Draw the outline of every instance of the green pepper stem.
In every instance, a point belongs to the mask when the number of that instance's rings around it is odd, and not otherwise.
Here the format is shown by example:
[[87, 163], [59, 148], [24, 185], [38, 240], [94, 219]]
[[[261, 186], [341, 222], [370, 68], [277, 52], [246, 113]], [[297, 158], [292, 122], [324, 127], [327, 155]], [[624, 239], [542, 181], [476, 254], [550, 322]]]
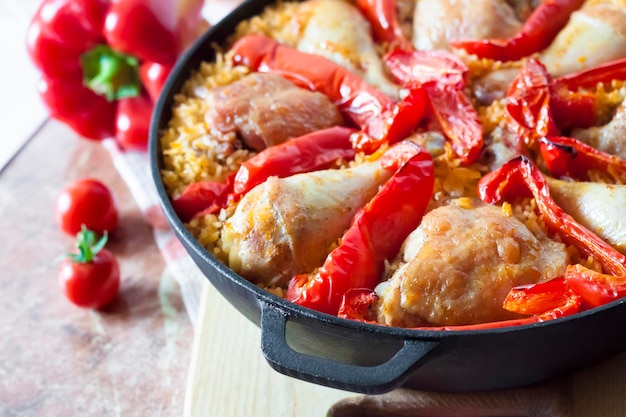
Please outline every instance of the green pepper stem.
[[114, 50], [107, 45], [99, 44], [81, 55], [80, 60], [83, 73], [83, 79], [84, 85], [99, 95], [103, 96], [109, 101], [119, 100], [124, 98], [137, 97], [141, 91], [141, 83], [139, 75], [139, 63], [137, 58]]

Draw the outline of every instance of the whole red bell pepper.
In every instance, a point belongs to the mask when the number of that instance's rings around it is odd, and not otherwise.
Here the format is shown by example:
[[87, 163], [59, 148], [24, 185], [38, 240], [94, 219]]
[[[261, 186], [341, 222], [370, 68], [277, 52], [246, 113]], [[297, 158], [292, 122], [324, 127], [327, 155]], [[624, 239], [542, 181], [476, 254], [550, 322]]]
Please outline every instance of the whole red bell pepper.
[[214, 213], [225, 207], [231, 202], [239, 199], [255, 186], [267, 180], [270, 176], [287, 177], [295, 174], [315, 171], [328, 168], [331, 164], [341, 159], [350, 160], [354, 158], [355, 153], [350, 140], [351, 135], [357, 130], [346, 127], [336, 126], [307, 134], [265, 149], [241, 164], [238, 170], [227, 178], [226, 182], [204, 181], [190, 184], [178, 197], [172, 200], [172, 207], [183, 222], [187, 222], [200, 213], [205, 214]]
[[520, 32], [508, 39], [462, 40], [449, 42], [451, 46], [464, 50], [479, 57], [503, 61], [510, 61], [519, 60], [532, 54], [541, 51], [549, 46], [558, 34], [568, 22], [571, 14], [582, 6], [585, 0], [546, 0], [538, 6], [524, 23]]
[[383, 273], [386, 261], [395, 256], [407, 235], [418, 226], [432, 196], [434, 184], [434, 164], [432, 158], [425, 149], [405, 140], [395, 145], [383, 155], [382, 165], [391, 169], [398, 169], [395, 173], [368, 204], [359, 210], [353, 219], [349, 228], [341, 239], [339, 246], [330, 253], [319, 271], [293, 277], [289, 284], [285, 298], [297, 304], [332, 315], [337, 315], [344, 296], [351, 289], [366, 289], [371, 291], [379, 282]]
[[40, 72], [39, 92], [52, 117], [65, 123], [84, 138], [98, 140], [115, 136], [124, 147], [143, 150], [147, 144], [149, 120], [154, 101], [180, 50], [180, 45], [176, 34], [161, 23], [156, 8], [167, 6], [159, 3], [135, 0], [44, 0], [33, 18], [28, 31], [27, 44], [29, 55]]
[[415, 89], [399, 102], [389, 97], [349, 70], [321, 56], [305, 53], [262, 35], [248, 35], [238, 40], [231, 49], [234, 63], [246, 66], [254, 71], [278, 73], [301, 87], [320, 92], [328, 96], [330, 100], [336, 104], [343, 115], [363, 131], [361, 135], [355, 135], [354, 145], [356, 149], [371, 153], [385, 143], [394, 143], [405, 138], [419, 123], [424, 115], [426, 102], [424, 93], [419, 89]]
[[[574, 246], [582, 255], [596, 259], [602, 265], [603, 273], [591, 270], [579, 264], [567, 266], [564, 278], [568, 286], [582, 298], [584, 308], [594, 307], [613, 301], [626, 295], [626, 257], [592, 232], [577, 222], [557, 205], [551, 197], [549, 187], [543, 175], [531, 161], [524, 157], [518, 157], [508, 162], [500, 168], [487, 174], [479, 181], [478, 192], [481, 200], [492, 204], [504, 201], [512, 201], [521, 196], [533, 197], [542, 216], [548, 232], [559, 236], [564, 243]], [[523, 306], [514, 307], [526, 299], [522, 296], [513, 294], [508, 300], [508, 307], [514, 310], [523, 310]], [[536, 288], [531, 292], [534, 297], [540, 297], [540, 292]], [[519, 294], [525, 293], [517, 289]]]
[[598, 171], [626, 180], [626, 160], [614, 155], [599, 151], [592, 147], [573, 138], [565, 137], [550, 137], [540, 139], [539, 146], [543, 160], [544, 160], [548, 169], [553, 176], [557, 178], [566, 176], [578, 180], [586, 181], [589, 180], [589, 171]]
[[464, 90], [469, 69], [460, 59], [445, 51], [424, 51], [400, 49], [395, 49], [384, 57], [385, 63], [396, 80], [402, 83], [411, 90], [417, 88], [423, 90], [428, 98], [430, 118], [438, 123], [442, 131], [450, 143], [455, 154], [465, 166], [476, 161], [482, 149], [483, 143], [483, 129], [476, 110]]

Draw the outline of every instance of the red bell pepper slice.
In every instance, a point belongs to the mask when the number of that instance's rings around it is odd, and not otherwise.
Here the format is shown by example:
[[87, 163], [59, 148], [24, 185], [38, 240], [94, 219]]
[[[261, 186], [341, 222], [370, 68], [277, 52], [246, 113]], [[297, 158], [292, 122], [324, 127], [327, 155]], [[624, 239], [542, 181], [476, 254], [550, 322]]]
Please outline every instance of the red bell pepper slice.
[[[351, 289], [358, 288], [372, 290], [378, 284], [384, 270], [385, 261], [396, 255], [403, 241], [419, 224], [433, 193], [434, 181], [434, 166], [432, 158], [424, 149], [412, 143], [405, 141], [394, 146], [383, 156], [382, 165], [393, 168], [401, 164], [400, 168], [369, 203], [358, 211], [349, 228], [343, 236], [338, 247], [331, 252], [321, 268], [316, 272], [296, 276], [290, 281], [286, 295], [286, 299], [300, 305], [329, 314], [337, 315], [344, 294]], [[408, 155], [410, 159], [404, 163]]]
[[626, 257], [593, 233], [578, 223], [555, 203], [550, 194], [549, 188], [543, 175], [531, 161], [524, 157], [518, 157], [508, 162], [499, 169], [486, 175], [479, 181], [478, 190], [480, 198], [484, 201], [491, 204], [503, 201], [512, 201], [519, 196], [533, 196], [549, 232], [559, 235], [562, 241], [575, 247], [584, 255], [596, 259], [602, 266], [603, 274], [588, 269], [581, 265], [570, 265], [567, 269], [564, 277], [567, 282], [581, 297], [586, 306], [594, 307], [622, 297], [626, 294]]
[[172, 200], [172, 207], [182, 222], [186, 223], [192, 220], [196, 216], [200, 214], [211, 214], [216, 213], [227, 204], [229, 194], [232, 190], [232, 179], [235, 175], [231, 175], [226, 182], [204, 181], [189, 184], [178, 197]]
[[539, 144], [542, 157], [545, 162], [548, 169], [553, 176], [557, 178], [565, 176], [575, 179], [585, 181], [589, 180], [588, 172], [594, 170], [626, 178], [626, 160], [614, 155], [599, 151], [588, 145], [573, 138], [565, 137], [540, 138]]
[[545, 282], [535, 284], [516, 287], [509, 292], [503, 304], [504, 309], [521, 314], [530, 315], [541, 315], [550, 312], [556, 316], [554, 318], [576, 313], [580, 311], [582, 301], [580, 295], [572, 289], [572, 288], [563, 277], [558, 277]]
[[383, 60], [396, 80], [406, 84], [412, 82], [420, 84], [436, 83], [440, 86], [454, 87], [460, 89], [464, 88], [466, 84], [466, 79], [469, 72], [469, 68], [464, 62], [454, 55], [446, 51], [421, 51], [413, 49], [402, 49], [398, 48], [391, 51], [384, 56]]
[[568, 22], [571, 14], [582, 6], [585, 0], [546, 0], [536, 8], [523, 25], [521, 31], [514, 36], [507, 39], [461, 40], [449, 42], [451, 46], [462, 49], [481, 58], [492, 59], [502, 61], [510, 61], [519, 60], [532, 54], [541, 51], [549, 46], [558, 34]]
[[529, 58], [524, 64], [515, 80], [511, 85], [507, 94], [507, 101], [505, 106], [507, 127], [520, 138], [517, 151], [521, 154], [525, 154], [528, 148], [533, 148], [541, 138], [559, 136], [558, 130], [567, 130], [575, 127], [582, 128], [589, 127], [595, 123], [595, 116], [598, 103], [597, 98], [592, 94], [576, 89], [595, 87], [599, 82], [607, 83], [615, 79], [622, 77], [626, 78], [626, 60], [620, 61], [597, 67], [568, 76], [553, 79], [541, 62], [533, 58]]
[[337, 316], [345, 319], [367, 323], [377, 323], [370, 316], [370, 307], [379, 299], [375, 292], [367, 289], [350, 289], [344, 294], [338, 311]]
[[450, 53], [443, 51], [424, 52], [424, 51], [396, 49], [385, 56], [384, 60], [392, 75], [411, 90], [415, 88], [423, 89], [428, 97], [430, 116], [438, 122], [443, 132], [452, 145], [452, 150], [465, 166], [476, 161], [482, 149], [483, 143], [483, 129], [476, 110], [463, 90], [465, 86], [465, 78], [469, 70], [463, 62]]
[[266, 149], [242, 163], [238, 170], [229, 176], [225, 182], [205, 181], [190, 184], [179, 197], [172, 201], [173, 208], [183, 222], [188, 222], [199, 214], [217, 213], [221, 208], [227, 207], [230, 202], [236, 201], [255, 186], [267, 180], [270, 176], [287, 177], [295, 174], [314, 171], [328, 168], [331, 164], [341, 159], [349, 160], [354, 158], [355, 153], [350, 140], [350, 136], [357, 131], [351, 128], [343, 127], [334, 127], [313, 132]]
[[333, 163], [340, 159], [349, 160], [354, 158], [355, 153], [350, 140], [351, 135], [357, 131], [351, 128], [337, 126], [310, 133], [275, 146], [267, 148], [243, 163], [235, 175], [233, 193], [237, 197], [246, 193], [255, 186], [267, 180], [270, 176], [287, 177], [299, 173], [309, 172], [328, 168]]
[[254, 71], [278, 73], [301, 87], [321, 92], [337, 105], [343, 115], [362, 129], [364, 133], [355, 145], [358, 150], [373, 152], [383, 143], [394, 143], [406, 137], [419, 123], [425, 110], [424, 95], [418, 90], [413, 92], [405, 99], [399, 103], [387, 96], [347, 69], [323, 57], [302, 52], [262, 35], [248, 35], [238, 40], [231, 49], [234, 63], [246, 66]]
[[550, 105], [551, 93], [551, 78], [545, 67], [539, 60], [532, 58], [526, 61], [508, 91], [505, 108], [507, 127], [515, 133], [521, 139], [517, 151], [524, 155], [526, 147], [533, 147], [539, 138], [547, 136], [555, 136], [557, 132]]
[[605, 63], [589, 69], [583, 70], [579, 72], [562, 76], [556, 78], [556, 83], [565, 87], [571, 90], [575, 90], [579, 88], [594, 88], [600, 83], [609, 83], [613, 80], [619, 79], [623, 80], [626, 79], [626, 58], [621, 59]]
[[373, 32], [374, 38], [377, 42], [390, 44], [394, 47], [407, 50], [412, 49], [412, 44], [406, 39], [399, 23], [395, 0], [357, 0], [357, 6], [361, 12], [369, 22]]
[[[148, 138], [148, 127], [151, 111], [133, 111], [133, 117], [129, 119], [122, 117], [123, 123], [119, 122], [118, 109], [119, 100], [134, 98], [132, 107], [136, 108], [138, 103], [145, 104], [142, 98], [146, 78], [140, 76], [139, 66], [157, 63], [163, 66], [163, 70], [169, 71], [179, 52], [176, 34], [163, 26], [157, 17], [157, 8], [170, 6], [138, 0], [44, 0], [31, 21], [27, 36], [27, 44], [29, 55], [41, 74], [40, 94], [52, 117], [64, 122], [82, 137], [95, 140], [120, 136], [128, 148], [130, 144], [139, 149], [145, 149]], [[147, 86], [152, 97], [157, 95], [159, 87]], [[137, 136], [128, 141], [130, 132]], [[122, 109], [126, 116], [131, 115], [130, 111]], [[163, 74], [156, 78], [163, 79]], [[128, 108], [131, 104], [121, 106]]]

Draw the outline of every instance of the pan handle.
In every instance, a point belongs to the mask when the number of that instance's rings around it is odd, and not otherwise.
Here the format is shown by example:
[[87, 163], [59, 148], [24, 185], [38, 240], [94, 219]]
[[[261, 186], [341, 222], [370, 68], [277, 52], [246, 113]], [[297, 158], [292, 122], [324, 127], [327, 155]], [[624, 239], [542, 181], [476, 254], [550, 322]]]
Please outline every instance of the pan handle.
[[261, 333], [261, 348], [266, 359], [275, 370], [286, 375], [310, 382], [334, 388], [367, 394], [378, 394], [390, 391], [402, 385], [410, 375], [410, 371], [418, 362], [422, 358], [438, 345], [437, 341], [419, 340], [405, 340], [403, 345], [394, 356], [384, 363], [374, 366], [365, 366], [343, 363], [298, 352], [294, 350], [288, 345], [286, 337], [286, 328], [288, 316], [274, 305], [262, 302]]

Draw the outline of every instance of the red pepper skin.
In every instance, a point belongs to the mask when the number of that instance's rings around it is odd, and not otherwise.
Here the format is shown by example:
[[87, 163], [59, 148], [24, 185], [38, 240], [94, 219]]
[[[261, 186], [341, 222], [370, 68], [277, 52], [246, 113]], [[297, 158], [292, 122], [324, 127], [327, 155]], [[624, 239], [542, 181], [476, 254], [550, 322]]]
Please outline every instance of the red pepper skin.
[[575, 247], [585, 256], [593, 257], [602, 265], [603, 273], [596, 272], [579, 265], [569, 265], [564, 277], [567, 282], [581, 297], [586, 307], [594, 307], [620, 298], [626, 294], [626, 257], [612, 247], [596, 235], [578, 223], [558, 206], [551, 197], [549, 188], [543, 176], [536, 166], [525, 157], [519, 157], [510, 161], [497, 170], [486, 175], [479, 181], [478, 192], [481, 200], [492, 204], [504, 201], [512, 201], [519, 196], [533, 196], [549, 232], [559, 235], [562, 241]]
[[481, 58], [485, 58], [503, 61], [512, 61], [521, 59], [548, 47], [557, 35], [565, 26], [568, 22], [571, 14], [582, 6], [585, 0], [546, 0], [539, 5], [525, 22], [520, 32], [511, 38], [506, 39], [464, 40], [450, 42], [451, 46], [462, 49]]
[[309, 172], [328, 168], [331, 164], [340, 159], [352, 160], [355, 154], [349, 137], [357, 131], [351, 128], [343, 127], [332, 127], [295, 138], [281, 144], [267, 148], [243, 163], [237, 171], [229, 176], [225, 183], [209, 181], [190, 184], [179, 197], [172, 201], [173, 208], [181, 220], [186, 223], [200, 213], [215, 213], [224, 208], [232, 201], [236, 201], [257, 185], [267, 180], [270, 176], [285, 177], [300, 173]]
[[[97, 140], [119, 136], [123, 145], [140, 143], [136, 138], [129, 140], [129, 130], [117, 130], [117, 125], [128, 126], [120, 122], [130, 111], [125, 110], [118, 116], [118, 108], [129, 109], [129, 104], [120, 105], [116, 99], [110, 101], [84, 86], [83, 64], [81, 60], [87, 52], [98, 46], [107, 44], [116, 51], [123, 51], [141, 59], [148, 59], [152, 62], [158, 62], [167, 69], [172, 65], [178, 53], [176, 43], [172, 46], [170, 40], [174, 35], [158, 25], [158, 21], [149, 9], [147, 3], [137, 0], [44, 0], [32, 20], [27, 35], [27, 48], [32, 61], [41, 73], [39, 87], [40, 95], [51, 116], [65, 123], [83, 138]], [[132, 111], [143, 120], [136, 120], [136, 124], [149, 124], [149, 111]], [[160, 88], [150, 85], [151, 93]], [[143, 141], [147, 144], [147, 133]], [[143, 31], [150, 29], [148, 35]], [[141, 97], [141, 88], [137, 94]]]
[[406, 99], [399, 103], [370, 85], [365, 80], [346, 69], [323, 57], [301, 52], [262, 35], [248, 35], [238, 40], [231, 49], [234, 63], [246, 66], [254, 71], [278, 73], [303, 88], [321, 92], [337, 105], [344, 116], [362, 129], [364, 133], [354, 146], [358, 149], [369, 153], [374, 151], [383, 143], [393, 143], [402, 139], [415, 128], [422, 118], [425, 108], [424, 95], [419, 91], [413, 92]]
[[470, 165], [478, 159], [483, 146], [483, 128], [476, 110], [465, 93], [461, 90], [454, 88], [438, 88], [432, 85], [426, 86], [431, 105], [431, 112], [439, 123], [445, 135], [451, 143], [453, 152], [461, 161], [462, 165]]
[[552, 86], [550, 101], [550, 105], [554, 122], [557, 127], [561, 130], [569, 130], [575, 128], [587, 128], [595, 125], [595, 116], [597, 113], [598, 101], [595, 95], [590, 93], [569, 90], [555, 81]]
[[409, 142], [401, 142], [393, 147], [384, 164], [390, 167], [395, 167], [399, 164], [397, 157], [404, 159], [408, 156], [407, 147], [415, 147], [413, 156], [400, 168], [369, 203], [357, 212], [349, 228], [342, 238], [339, 246], [329, 254], [322, 267], [316, 272], [309, 275], [298, 275], [291, 279], [286, 295], [286, 299], [300, 305], [329, 314], [337, 315], [344, 295], [349, 289], [358, 288], [372, 290], [378, 284], [383, 271], [385, 261], [396, 255], [404, 239], [418, 226], [432, 196], [434, 184], [434, 166], [432, 158], [425, 150]]
[[566, 75], [556, 78], [556, 83], [565, 87], [571, 90], [575, 90], [579, 88], [594, 88], [600, 83], [608, 83], [614, 80], [619, 79], [623, 80], [626, 79], [626, 58], [617, 60], [602, 64], [596, 67], [585, 70], [572, 74]]
[[357, 131], [351, 128], [337, 126], [310, 133], [275, 146], [267, 148], [243, 163], [235, 175], [233, 193], [235, 198], [239, 197], [266, 180], [271, 176], [286, 177], [299, 173], [310, 172], [327, 168], [333, 163], [340, 159], [350, 160], [354, 158], [355, 153], [350, 140], [350, 136]]
[[361, 12], [369, 22], [372, 28], [374, 39], [378, 42], [391, 44], [395, 47], [408, 50], [412, 49], [412, 45], [405, 37], [398, 20], [395, 0], [357, 0], [356, 4]]
[[154, 104], [150, 97], [145, 94], [138, 97], [127, 98], [119, 101], [116, 122], [116, 137], [118, 142], [122, 149], [143, 151], [147, 149], [147, 140], [149, 131], [150, 121]]
[[141, 81], [153, 102], [157, 101], [169, 74], [173, 66], [171, 65], [166, 65], [155, 62], [145, 62], [140, 66], [139, 73]]
[[565, 137], [551, 137], [549, 138], [543, 138], [539, 140], [541, 154], [550, 172], [554, 177], [558, 178], [566, 176], [578, 180], [586, 181], [589, 180], [588, 172], [594, 170], [626, 177], [626, 161], [615, 155], [608, 154], [597, 150], [592, 147], [573, 138]]
[[466, 83], [465, 78], [470, 70], [463, 62], [453, 55], [444, 51], [427, 52], [414, 50], [403, 50], [397, 49], [386, 55], [384, 60], [392, 75], [411, 90], [415, 88], [423, 89], [428, 97], [429, 107], [431, 118], [437, 120], [442, 130], [452, 145], [452, 150], [465, 166], [476, 161], [482, 149], [483, 143], [483, 129], [476, 110], [463, 90]]
[[385, 55], [383, 59], [387, 67], [396, 80], [404, 84], [411, 83], [423, 84], [434, 83], [442, 87], [446, 86], [461, 89], [465, 87], [469, 69], [466, 64], [454, 55], [445, 51], [421, 51], [413, 49], [402, 49], [398, 48], [391, 51]]
[[187, 223], [200, 213], [216, 213], [225, 205], [229, 192], [233, 190], [231, 180], [224, 183], [209, 181], [203, 181], [201, 182], [193, 183], [187, 186], [180, 196], [172, 200], [172, 207], [182, 222]]
[[166, 65], [173, 65], [178, 55], [178, 44], [175, 34], [168, 30], [157, 18], [145, 0], [112, 0], [107, 14], [103, 33], [107, 41], [114, 49], [136, 57], [143, 61], [155, 62]]
[[561, 316], [570, 315], [580, 311], [582, 300], [580, 295], [574, 291], [564, 278], [560, 277], [548, 281], [536, 284], [516, 287], [511, 290], [507, 296], [503, 304], [503, 308], [516, 313], [528, 315], [543, 314], [548, 311], [557, 312]]
[[505, 107], [507, 125], [521, 140], [518, 146], [518, 150], [521, 154], [525, 154], [525, 147], [532, 147], [541, 137], [557, 135], [557, 130], [552, 114], [552, 109], [550, 105], [551, 95], [551, 78], [544, 65], [537, 59], [531, 58], [526, 61], [507, 93], [507, 99]]
[[370, 317], [370, 307], [378, 300], [378, 296], [372, 291], [365, 289], [350, 289], [344, 294], [337, 316], [345, 319], [367, 323], [376, 324], [376, 321]]

